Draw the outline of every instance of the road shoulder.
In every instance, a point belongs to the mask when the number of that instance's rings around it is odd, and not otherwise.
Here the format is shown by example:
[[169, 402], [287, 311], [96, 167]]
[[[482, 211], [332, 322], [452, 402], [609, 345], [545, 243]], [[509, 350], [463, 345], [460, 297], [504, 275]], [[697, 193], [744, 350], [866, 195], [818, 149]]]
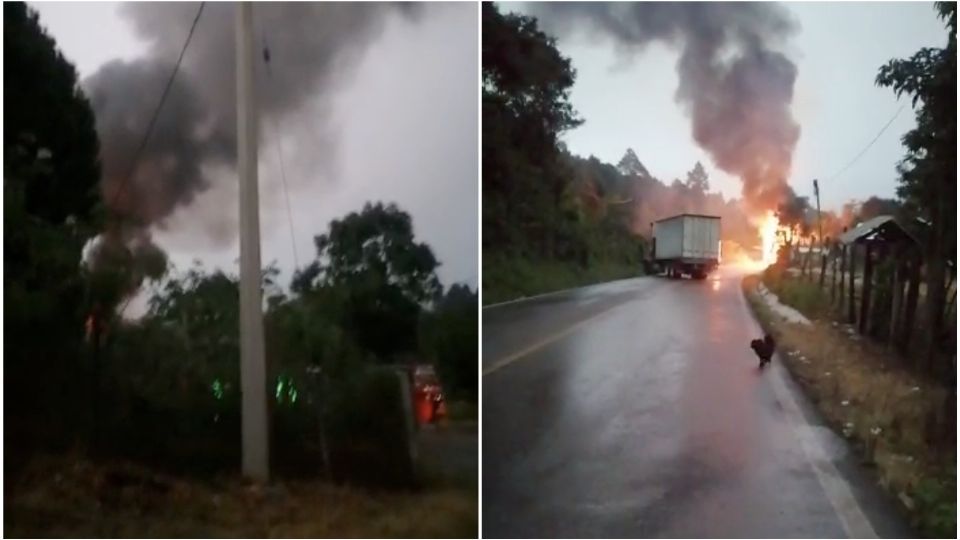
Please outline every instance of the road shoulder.
[[918, 396], [911, 379], [900, 372], [892, 373], [862, 352], [851, 354], [847, 347], [856, 343], [828, 323], [817, 321], [808, 326], [785, 321], [768, 308], [756, 290], [759, 279], [749, 275], [743, 282], [744, 298], [758, 324], [767, 332], [775, 336], [779, 344], [778, 361], [783, 365], [785, 378], [802, 404], [801, 408], [809, 423], [827, 425], [851, 450], [846, 459], [836, 460], [833, 465], [852, 488], [852, 492], [880, 536], [915, 536], [913, 528], [923, 524], [910, 484], [931, 471], [915, 454], [904, 446], [904, 431], [922, 422], [901, 417], [911, 408], [902, 406]]

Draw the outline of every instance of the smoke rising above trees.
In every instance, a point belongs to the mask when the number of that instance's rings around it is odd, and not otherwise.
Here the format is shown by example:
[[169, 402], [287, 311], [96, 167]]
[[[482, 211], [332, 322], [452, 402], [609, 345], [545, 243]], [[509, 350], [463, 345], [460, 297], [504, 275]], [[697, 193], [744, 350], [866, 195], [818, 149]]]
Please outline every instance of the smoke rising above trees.
[[[147, 145], [136, 165], [132, 161], [199, 7], [197, 3], [132, 3], [121, 6], [121, 14], [131, 22], [137, 36], [149, 43], [148, 55], [135, 61], [111, 61], [83, 82], [93, 108], [101, 144], [102, 180], [100, 186], [102, 196], [117, 218], [99, 241], [104, 250], [151, 244], [150, 227], [165, 225], [164, 221], [217, 183], [231, 180], [236, 148], [235, 46], [233, 5], [216, 3], [206, 5]], [[330, 122], [330, 108], [332, 99], [391, 16], [417, 17], [418, 7], [393, 4], [293, 3], [269, 3], [256, 6], [255, 29], [257, 41], [269, 48], [269, 64], [258, 63], [256, 77], [262, 127], [268, 121], [301, 112], [308, 104], [320, 138], [313, 157], [319, 170], [330, 172], [335, 166], [335, 129]], [[192, 225], [215, 242], [223, 245], [235, 239], [234, 229], [221, 227], [224, 217], [208, 212], [190, 216], [198, 222]], [[226, 212], [234, 208], [233, 200], [210, 207]], [[93, 249], [93, 259], [98, 261], [100, 249]]]
[[680, 55], [676, 67], [679, 78], [675, 99], [690, 117], [692, 134], [698, 145], [707, 151], [719, 168], [741, 178], [743, 199], [748, 213], [755, 214], [777, 207], [788, 195], [788, 183], [793, 153], [800, 135], [800, 129], [791, 111], [797, 69], [794, 63], [778, 49], [799, 28], [782, 6], [768, 3], [658, 3], [575, 3], [532, 4], [530, 10], [548, 30], [563, 36], [584, 33], [593, 38], [613, 40], [616, 46], [630, 53], [638, 53], [653, 42], [661, 42], [679, 49]]

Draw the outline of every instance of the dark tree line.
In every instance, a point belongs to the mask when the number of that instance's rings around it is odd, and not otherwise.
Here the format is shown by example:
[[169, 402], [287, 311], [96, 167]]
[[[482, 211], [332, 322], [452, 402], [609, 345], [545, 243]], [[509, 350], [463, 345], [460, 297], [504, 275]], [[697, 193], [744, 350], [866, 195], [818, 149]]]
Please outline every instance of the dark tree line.
[[[39, 453], [78, 449], [97, 455], [117, 455], [200, 472], [237, 468], [239, 441], [238, 277], [196, 266], [181, 273], [170, 267], [163, 252], [145, 254], [138, 245], [119, 246], [91, 268], [83, 259], [85, 246], [103, 232], [108, 217], [100, 190], [99, 148], [93, 113], [78, 84], [76, 72], [41, 26], [36, 13], [22, 3], [4, 3], [4, 109], [4, 316], [5, 438], [16, 443], [5, 457], [8, 483], [15, 481], [26, 460]], [[363, 462], [386, 466], [369, 474], [387, 478], [405, 438], [394, 364], [410, 360], [435, 364], [448, 393], [460, 399], [476, 399], [477, 293], [458, 283], [444, 291], [435, 273], [439, 264], [430, 247], [414, 238], [411, 215], [392, 204], [368, 203], [363, 209], [331, 222], [328, 230], [315, 237], [315, 259], [295, 276], [287, 291], [276, 281], [278, 270], [264, 269], [266, 347], [277, 464], [317, 469], [318, 462], [348, 463], [369, 448], [385, 450]], [[130, 295], [146, 279], [153, 288], [147, 313], [136, 321], [119, 316]], [[354, 444], [364, 437], [378, 442], [371, 446]]]
[[650, 222], [681, 212], [711, 213], [724, 217], [724, 235], [748, 246], [756, 242], [756, 231], [740, 208], [739, 202], [710, 191], [709, 177], [701, 164], [695, 164], [685, 179], [666, 184], [651, 175], [631, 148], [615, 167], [594, 157], [584, 158], [570, 154], [560, 140], [563, 133], [582, 123], [568, 99], [577, 74], [568, 60], [556, 49], [555, 39], [539, 30], [536, 18], [514, 13], [503, 13], [494, 3], [483, 3], [482, 52], [483, 175], [482, 179], [484, 286], [509, 280], [506, 275], [526, 268], [520, 263], [500, 265], [500, 261], [535, 261], [580, 269], [613, 263], [638, 273], [647, 250]]
[[[938, 446], [955, 449], [956, 357], [956, 3], [936, 3], [936, 9], [950, 32], [946, 48], [925, 48], [906, 60], [892, 60], [880, 68], [876, 83], [911, 97], [916, 112], [917, 126], [902, 137], [907, 153], [898, 166], [899, 180], [896, 200], [872, 197], [861, 203], [846, 205], [824, 234], [836, 235], [878, 216], [893, 216], [897, 224], [884, 224], [884, 234], [861, 235], [856, 243], [841, 244], [828, 237], [826, 255], [820, 262], [819, 288], [829, 290], [829, 301], [841, 319], [855, 326], [860, 333], [892, 347], [900, 353], [907, 367], [948, 389], [942, 409], [929, 422], [926, 432]], [[801, 277], [809, 274], [808, 257], [801, 260]]]
[[911, 212], [925, 219], [930, 225], [924, 251], [925, 275], [928, 293], [926, 311], [928, 355], [937, 356], [951, 340], [943, 337], [952, 334], [952, 351], [955, 357], [956, 337], [955, 328], [944, 328], [947, 284], [951, 281], [947, 265], [955, 273], [956, 251], [956, 216], [957, 142], [956, 135], [957, 99], [956, 62], [957, 4], [953, 2], [938, 2], [935, 8], [949, 31], [946, 48], [923, 48], [908, 59], [893, 59], [881, 68], [876, 80], [878, 85], [891, 88], [898, 96], [905, 95], [910, 97], [915, 108], [917, 127], [904, 135], [903, 142], [908, 152], [897, 168], [900, 174], [898, 195]]
[[[88, 380], [89, 360], [76, 354], [82, 347], [84, 317], [90, 308], [89, 289], [79, 263], [84, 244], [96, 234], [103, 220], [98, 188], [100, 172], [94, 118], [88, 101], [79, 88], [76, 71], [56, 49], [53, 40], [44, 32], [35, 13], [22, 3], [4, 3], [4, 72], [7, 83], [4, 89], [4, 316], [5, 436], [10, 440], [28, 440], [48, 421], [73, 425], [80, 423], [75, 409], [58, 410], [50, 405], [52, 399], [62, 396], [80, 400], [78, 381]], [[24, 453], [13, 448], [5, 465], [15, 467]]]

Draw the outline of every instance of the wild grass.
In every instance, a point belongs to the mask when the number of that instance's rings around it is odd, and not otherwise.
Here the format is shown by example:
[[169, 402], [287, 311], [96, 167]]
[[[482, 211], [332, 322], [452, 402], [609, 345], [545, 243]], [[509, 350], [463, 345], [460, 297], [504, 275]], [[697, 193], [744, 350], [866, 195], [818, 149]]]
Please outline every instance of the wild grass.
[[743, 279], [744, 292], [765, 331], [772, 333], [779, 343], [780, 355], [789, 370], [834, 429], [852, 441], [865, 463], [876, 468], [880, 484], [900, 499], [919, 529], [925, 534], [936, 537], [956, 537], [956, 452], [933, 447], [926, 441], [929, 425], [941, 412], [946, 390], [929, 380], [919, 377], [902, 367], [901, 360], [880, 346], [854, 336], [852, 328], [815, 317], [824, 307], [805, 283], [773, 282], [768, 288], [783, 293], [780, 300], [795, 307], [814, 319], [811, 326], [787, 323], [772, 313], [755, 291], [760, 280], [756, 275]]
[[160, 474], [137, 465], [125, 463], [96, 464], [78, 457], [35, 457], [21, 483], [4, 493], [4, 537], [357, 537], [476, 537], [478, 532], [477, 491], [444, 486], [402, 491], [375, 491], [314, 481], [283, 481], [264, 486], [247, 484], [235, 477], [223, 477], [206, 483]]
[[814, 279], [805, 280], [791, 277], [771, 266], [764, 274], [764, 284], [779, 297], [782, 302], [798, 310], [808, 318], [813, 319], [825, 318], [831, 314], [831, 305], [828, 288], [820, 289], [818, 281]]
[[483, 258], [483, 304], [491, 304], [549, 292], [642, 275], [641, 266], [621, 263], [594, 262], [584, 267], [571, 262], [551, 260], [534, 260], [517, 257], [496, 256]]

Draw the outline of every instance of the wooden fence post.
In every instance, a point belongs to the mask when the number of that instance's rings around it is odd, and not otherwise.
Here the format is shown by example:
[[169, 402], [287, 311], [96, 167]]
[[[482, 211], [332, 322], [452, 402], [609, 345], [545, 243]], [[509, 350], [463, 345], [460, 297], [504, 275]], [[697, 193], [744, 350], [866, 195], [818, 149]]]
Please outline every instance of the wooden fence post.
[[830, 295], [831, 305], [835, 302], [837, 290], [837, 280], [838, 262], [837, 258], [838, 252], [838, 246], [834, 245], [831, 251], [832, 256], [831, 267], [831, 293]]
[[837, 301], [839, 305], [841, 316], [843, 312], [845, 294], [845, 284], [847, 265], [847, 246], [845, 245], [841, 245], [840, 258], [840, 273], [838, 285], [838, 292]]
[[868, 333], [870, 314], [870, 298], [872, 291], [873, 263], [873, 253], [875, 251], [871, 242], [865, 242], [864, 270], [861, 288], [861, 305], [859, 325], [859, 333], [864, 336]]
[[856, 324], [855, 282], [856, 266], [855, 256], [856, 254], [856, 243], [851, 243], [850, 248], [849, 273], [850, 273], [848, 294], [849, 298], [848, 305], [848, 324]]
[[824, 243], [822, 240], [820, 243], [820, 250], [821, 266], [819, 280], [819, 288], [822, 292], [823, 286], [824, 288], [825, 275], [827, 264], [827, 257]]
[[893, 249], [894, 267], [892, 281], [892, 297], [888, 337], [887, 342], [889, 347], [896, 344], [898, 326], [903, 289], [901, 281], [903, 273], [902, 251], [898, 245]]
[[907, 258], [908, 270], [908, 285], [905, 311], [902, 319], [901, 328], [901, 346], [905, 348], [909, 346], [912, 338], [913, 330], [919, 295], [920, 273], [920, 268], [922, 261], [918, 250], [912, 248], [910, 256]]

